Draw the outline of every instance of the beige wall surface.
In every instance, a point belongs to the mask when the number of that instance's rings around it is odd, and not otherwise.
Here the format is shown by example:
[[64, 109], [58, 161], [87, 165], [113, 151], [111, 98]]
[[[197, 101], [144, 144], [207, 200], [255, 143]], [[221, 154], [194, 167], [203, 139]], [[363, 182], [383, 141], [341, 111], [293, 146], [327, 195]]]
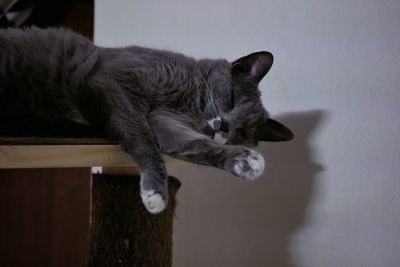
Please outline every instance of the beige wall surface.
[[261, 84], [263, 102], [274, 117], [282, 120], [295, 131], [296, 139], [287, 143], [262, 144], [259, 148], [268, 162], [265, 174], [253, 183], [241, 181], [219, 170], [193, 165], [172, 167], [168, 170], [182, 181], [174, 233], [174, 267], [223, 266], [235, 267], [294, 266], [326, 267], [349, 266], [400, 266], [400, 53], [400, 0], [373, 1], [369, 0], [305, 1], [249, 0], [244, 1], [194, 0], [172, 0], [166, 1], [144, 0], [123, 0], [115, 1], [97, 0], [95, 16], [95, 40], [98, 45], [117, 46], [133, 44], [179, 51], [195, 57], [223, 57], [232, 60], [253, 51], [269, 49], [275, 56], [274, 66]]

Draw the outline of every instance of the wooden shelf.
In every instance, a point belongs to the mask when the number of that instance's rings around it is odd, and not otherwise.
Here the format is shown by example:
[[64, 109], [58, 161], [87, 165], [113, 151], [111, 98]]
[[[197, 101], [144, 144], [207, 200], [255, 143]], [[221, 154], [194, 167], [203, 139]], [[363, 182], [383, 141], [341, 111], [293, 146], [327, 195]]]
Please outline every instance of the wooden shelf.
[[[60, 139], [52, 138], [48, 139], [44, 138], [0, 138], [0, 169], [45, 168], [78, 167], [90, 167], [94, 166], [113, 167], [123, 167], [136, 166], [135, 162], [128, 154], [123, 151], [119, 145], [105, 139]], [[166, 163], [181, 163], [184, 162], [167, 156], [164, 156]]]

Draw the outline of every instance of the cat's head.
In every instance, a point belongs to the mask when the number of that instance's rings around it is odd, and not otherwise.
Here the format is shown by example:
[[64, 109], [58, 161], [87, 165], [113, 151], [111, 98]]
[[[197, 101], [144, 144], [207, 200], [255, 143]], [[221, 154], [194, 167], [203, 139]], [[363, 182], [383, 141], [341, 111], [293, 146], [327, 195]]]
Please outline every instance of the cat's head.
[[240, 58], [231, 63], [224, 61], [215, 61], [203, 62], [208, 66], [203, 74], [201, 78], [202, 90], [202, 99], [205, 121], [204, 130], [207, 134], [224, 139], [230, 144], [240, 144], [252, 146], [257, 145], [258, 141], [286, 141], [291, 140], [294, 136], [290, 129], [289, 129], [282, 124], [270, 118], [268, 113], [262, 105], [260, 92], [258, 88], [259, 83], [271, 68], [273, 61], [273, 54], [263, 51], [254, 53]]

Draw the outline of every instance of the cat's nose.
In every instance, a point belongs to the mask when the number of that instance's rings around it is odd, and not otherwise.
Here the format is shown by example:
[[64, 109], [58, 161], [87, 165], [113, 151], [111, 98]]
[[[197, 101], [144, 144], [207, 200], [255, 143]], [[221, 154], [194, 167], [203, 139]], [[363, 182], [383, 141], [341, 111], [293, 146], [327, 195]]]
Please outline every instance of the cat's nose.
[[207, 120], [207, 124], [215, 131], [217, 131], [221, 128], [222, 124], [222, 120], [221, 117], [218, 116], [209, 120]]
[[214, 122], [214, 126], [213, 129], [217, 131], [221, 128], [222, 123], [222, 119], [218, 117]]

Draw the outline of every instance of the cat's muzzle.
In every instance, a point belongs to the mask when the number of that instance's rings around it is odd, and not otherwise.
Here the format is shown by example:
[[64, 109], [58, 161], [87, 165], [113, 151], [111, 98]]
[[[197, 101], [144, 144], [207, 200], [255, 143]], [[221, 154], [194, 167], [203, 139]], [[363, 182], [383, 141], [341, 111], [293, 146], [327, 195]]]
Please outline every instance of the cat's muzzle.
[[228, 134], [222, 131], [219, 131], [214, 133], [214, 137], [213, 139], [220, 144], [225, 145], [223, 144], [227, 144]]

